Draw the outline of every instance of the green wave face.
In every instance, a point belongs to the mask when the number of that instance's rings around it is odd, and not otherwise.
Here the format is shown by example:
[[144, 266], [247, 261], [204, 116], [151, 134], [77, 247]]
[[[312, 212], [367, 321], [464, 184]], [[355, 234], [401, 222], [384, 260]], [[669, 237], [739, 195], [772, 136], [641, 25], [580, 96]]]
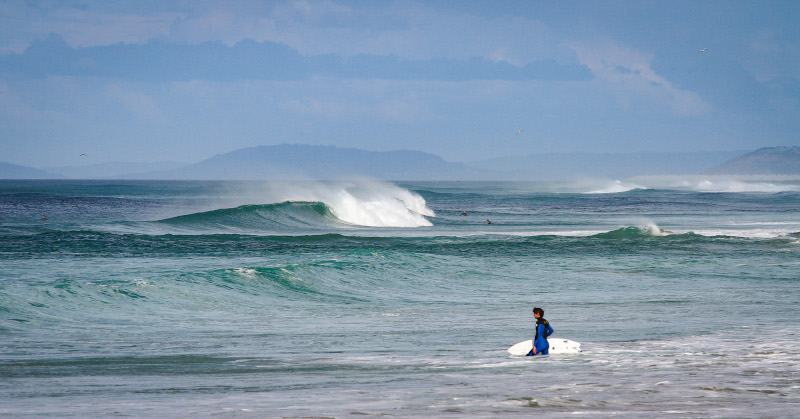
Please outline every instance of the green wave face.
[[326, 204], [321, 202], [299, 202], [287, 201], [273, 204], [254, 204], [196, 213], [174, 217], [159, 221], [160, 223], [181, 228], [197, 230], [219, 229], [235, 231], [255, 231], [271, 229], [288, 229], [344, 227], [348, 224], [337, 218]]

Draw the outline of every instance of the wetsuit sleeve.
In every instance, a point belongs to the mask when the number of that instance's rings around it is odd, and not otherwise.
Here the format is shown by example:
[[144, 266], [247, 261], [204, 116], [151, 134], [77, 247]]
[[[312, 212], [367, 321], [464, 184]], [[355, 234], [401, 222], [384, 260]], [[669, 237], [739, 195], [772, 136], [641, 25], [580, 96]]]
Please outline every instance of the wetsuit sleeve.
[[548, 337], [552, 335], [554, 331], [550, 324], [548, 322], [547, 327], [547, 334], [544, 336]]

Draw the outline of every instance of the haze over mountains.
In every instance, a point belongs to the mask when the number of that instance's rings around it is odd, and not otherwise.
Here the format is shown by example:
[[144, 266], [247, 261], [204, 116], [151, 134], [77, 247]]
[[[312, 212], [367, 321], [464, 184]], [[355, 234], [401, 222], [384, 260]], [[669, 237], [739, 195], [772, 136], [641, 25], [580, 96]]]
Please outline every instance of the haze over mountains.
[[65, 176], [30, 167], [1, 162], [0, 163], [0, 179], [56, 179], [65, 178]]
[[762, 148], [740, 156], [735, 157], [721, 164], [711, 168], [704, 173], [708, 174], [751, 174], [755, 175], [770, 174], [784, 175], [795, 174], [800, 174], [800, 147], [795, 146], [793, 147], [770, 147]]
[[387, 180], [553, 180], [580, 177], [626, 178], [645, 175], [777, 175], [800, 174], [800, 147], [769, 147], [750, 152], [743, 151], [652, 153], [557, 153], [510, 157], [466, 163], [449, 162], [433, 154], [407, 150], [380, 152], [330, 146], [296, 145], [285, 144], [246, 148], [215, 156], [194, 164], [184, 165], [173, 162], [143, 163], [113, 163], [67, 167], [50, 167], [39, 169], [0, 162], [0, 179], [147, 179], [214, 180], [303, 179], [338, 179], [364, 177]]

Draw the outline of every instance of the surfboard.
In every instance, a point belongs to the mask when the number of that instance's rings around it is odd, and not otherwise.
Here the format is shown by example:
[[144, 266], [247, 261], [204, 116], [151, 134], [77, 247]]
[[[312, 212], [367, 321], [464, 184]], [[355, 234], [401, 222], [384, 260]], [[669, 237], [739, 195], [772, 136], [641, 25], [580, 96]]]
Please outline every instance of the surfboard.
[[[554, 337], [549, 337], [547, 338], [549, 345], [549, 354], [572, 354], [581, 352], [581, 344], [572, 340]], [[533, 346], [533, 340], [525, 340], [527, 341], [520, 342], [508, 348], [508, 352], [513, 356], [526, 356], [531, 350]]]

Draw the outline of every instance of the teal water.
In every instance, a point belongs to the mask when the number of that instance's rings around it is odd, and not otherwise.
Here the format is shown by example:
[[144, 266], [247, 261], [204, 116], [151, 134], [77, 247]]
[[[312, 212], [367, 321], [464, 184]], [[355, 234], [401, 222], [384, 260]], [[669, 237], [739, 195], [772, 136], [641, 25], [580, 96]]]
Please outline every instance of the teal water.
[[[486, 417], [533, 415], [557, 417], [569, 414], [634, 417], [658, 414], [679, 417], [793, 417], [800, 405], [800, 360], [798, 314], [800, 283], [800, 181], [668, 180], [634, 185], [617, 182], [532, 183], [238, 182], [0, 181], [0, 414], [46, 416], [160, 416], [345, 417], [363, 415]], [[530, 358], [510, 358], [505, 348], [532, 336], [532, 306], [543, 307], [558, 336], [583, 343], [581, 354]]]

